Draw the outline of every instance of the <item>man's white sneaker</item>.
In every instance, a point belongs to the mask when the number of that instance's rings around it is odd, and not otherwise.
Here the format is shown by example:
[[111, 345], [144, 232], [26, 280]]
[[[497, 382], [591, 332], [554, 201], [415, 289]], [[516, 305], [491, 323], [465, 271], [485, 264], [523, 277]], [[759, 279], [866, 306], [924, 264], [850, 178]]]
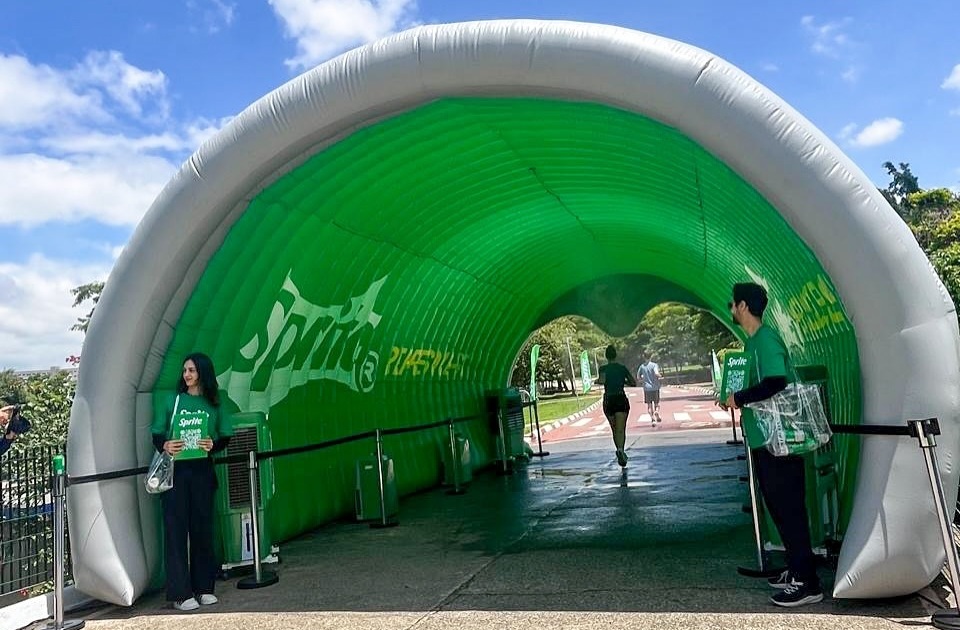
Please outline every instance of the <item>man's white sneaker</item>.
[[219, 600], [214, 594], [201, 594], [198, 602], [202, 605], [210, 605], [217, 604]]
[[189, 599], [174, 603], [174, 609], [181, 611], [193, 611], [199, 609], [199, 604], [195, 598], [191, 597]]

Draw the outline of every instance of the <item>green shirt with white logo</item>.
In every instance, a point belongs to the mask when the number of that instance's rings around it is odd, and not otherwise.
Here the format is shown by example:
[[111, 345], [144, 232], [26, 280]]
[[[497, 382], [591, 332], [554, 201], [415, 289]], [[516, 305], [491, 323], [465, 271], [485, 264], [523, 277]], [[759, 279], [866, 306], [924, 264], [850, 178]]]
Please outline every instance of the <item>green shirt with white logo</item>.
[[[151, 427], [151, 433], [158, 435], [163, 435], [170, 439], [180, 437], [187, 442], [184, 449], [175, 459], [191, 459], [207, 457], [208, 453], [193, 444], [197, 438], [207, 438], [215, 440], [233, 435], [233, 428], [228, 418], [221, 411], [221, 407], [215, 407], [205, 398], [184, 393], [169, 396], [161, 412], [155, 414]], [[198, 435], [192, 435], [195, 431], [189, 431], [181, 435], [182, 429], [175, 429], [170, 426], [175, 405], [177, 412], [176, 422], [193, 427], [200, 427]]]
[[[747, 384], [748, 388], [756, 385], [765, 378], [782, 376], [791, 381], [790, 375], [793, 371], [791, 367], [789, 355], [785, 344], [777, 331], [763, 323], [755, 334], [746, 340], [744, 349], [746, 353], [753, 356], [753, 369], [750, 370]], [[763, 435], [758, 425], [753, 410], [744, 407], [741, 411], [741, 422], [748, 445], [751, 449], [763, 447]]]

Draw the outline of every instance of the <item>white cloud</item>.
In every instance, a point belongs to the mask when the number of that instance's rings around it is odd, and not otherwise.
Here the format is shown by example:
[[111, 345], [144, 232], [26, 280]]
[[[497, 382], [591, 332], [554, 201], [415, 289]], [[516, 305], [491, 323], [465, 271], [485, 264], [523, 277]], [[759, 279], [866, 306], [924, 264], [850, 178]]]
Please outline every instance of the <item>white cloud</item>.
[[850, 66], [841, 74], [841, 78], [846, 82], [851, 83], [855, 83], [859, 78], [861, 73], [860, 68], [854, 66]]
[[379, 39], [401, 28], [413, 25], [412, 19], [416, 6], [415, 0], [269, 0], [270, 5], [283, 23], [286, 36], [296, 40], [298, 52], [297, 56], [286, 61], [287, 65], [295, 69], [310, 67], [352, 47]]
[[859, 126], [855, 123], [849, 123], [843, 127], [839, 135], [840, 139], [844, 139], [845, 140], [849, 138], [857, 128]]
[[43, 127], [56, 123], [62, 124], [65, 119], [82, 118], [104, 119], [109, 116], [102, 110], [97, 93], [78, 92], [73, 89], [69, 75], [55, 70], [45, 65], [32, 65], [25, 57], [0, 55], [0, 128], [21, 129]]
[[953, 68], [949, 76], [945, 79], [941, 85], [941, 88], [946, 89], [960, 90], [960, 64], [956, 64]]
[[175, 165], [165, 158], [132, 152], [126, 155], [80, 155], [58, 158], [35, 154], [0, 155], [0, 225], [7, 224], [34, 226], [51, 221], [75, 221], [90, 219], [109, 225], [136, 225], [163, 186], [175, 172]]
[[839, 135], [841, 139], [849, 140], [851, 146], [862, 148], [877, 146], [891, 142], [902, 135], [904, 126], [901, 120], [890, 117], [874, 120], [854, 136], [852, 134], [857, 130], [857, 125], [852, 123], [845, 126]]
[[82, 63], [70, 75], [83, 88], [100, 88], [120, 105], [128, 113], [135, 116], [142, 115], [144, 101], [151, 103], [159, 109], [162, 116], [166, 117], [169, 107], [166, 95], [167, 78], [161, 70], [146, 71], [127, 63], [122, 54], [116, 51], [94, 51], [89, 53]]
[[221, 31], [223, 28], [231, 26], [235, 17], [236, 4], [232, 2], [226, 2], [222, 0], [188, 0], [187, 5], [189, 11], [197, 16], [203, 27], [210, 34], [215, 34]]
[[833, 58], [840, 58], [848, 52], [853, 45], [853, 41], [844, 31], [852, 22], [852, 18], [847, 18], [837, 21], [818, 23], [813, 16], [808, 15], [801, 18], [801, 24], [805, 31], [812, 39], [811, 50], [818, 54]]
[[[228, 121], [199, 120], [186, 124], [170, 122], [166, 97], [167, 79], [161, 71], [145, 71], [126, 62], [119, 52], [94, 52], [73, 68], [59, 70], [43, 65], [33, 65], [24, 57], [0, 57], [0, 225], [34, 226], [50, 221], [76, 221], [88, 219], [106, 224], [128, 226], [137, 223], [182, 160]], [[4, 98], [4, 91], [16, 88], [17, 99]]]
[[71, 289], [84, 283], [106, 279], [110, 269], [103, 265], [86, 265], [63, 261], [57, 262], [41, 256], [34, 256], [22, 264], [0, 263], [0, 345], [4, 350], [0, 369], [42, 369], [54, 366], [64, 367], [66, 357], [79, 354], [83, 339], [82, 333], [69, 330], [77, 319], [89, 312], [89, 306], [74, 308]]
[[780, 69], [778, 65], [774, 63], [767, 62], [761, 65], [761, 70], [768, 72], [778, 72]]

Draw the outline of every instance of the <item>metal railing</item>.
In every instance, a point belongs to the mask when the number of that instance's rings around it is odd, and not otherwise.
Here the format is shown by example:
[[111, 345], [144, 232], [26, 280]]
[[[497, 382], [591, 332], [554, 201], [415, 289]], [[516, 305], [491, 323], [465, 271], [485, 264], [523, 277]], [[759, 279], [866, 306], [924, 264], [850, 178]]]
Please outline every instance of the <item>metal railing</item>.
[[[51, 462], [53, 457], [63, 452], [63, 446], [20, 449], [8, 452], [0, 458], [0, 603], [13, 593], [25, 595], [50, 590], [55, 574], [53, 546], [54, 540], [53, 497], [51, 481]], [[69, 565], [65, 568], [69, 576]]]

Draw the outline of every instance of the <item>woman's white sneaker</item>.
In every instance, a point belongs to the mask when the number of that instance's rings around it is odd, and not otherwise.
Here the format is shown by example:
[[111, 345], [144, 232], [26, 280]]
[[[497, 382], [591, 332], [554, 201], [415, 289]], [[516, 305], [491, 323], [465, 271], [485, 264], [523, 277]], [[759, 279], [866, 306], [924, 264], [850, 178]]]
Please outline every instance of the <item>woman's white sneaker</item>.
[[201, 594], [198, 602], [202, 605], [210, 605], [217, 604], [219, 600], [214, 594]]
[[181, 601], [174, 603], [174, 609], [181, 611], [193, 611], [199, 609], [199, 604], [195, 598], [191, 597], [191, 598]]

